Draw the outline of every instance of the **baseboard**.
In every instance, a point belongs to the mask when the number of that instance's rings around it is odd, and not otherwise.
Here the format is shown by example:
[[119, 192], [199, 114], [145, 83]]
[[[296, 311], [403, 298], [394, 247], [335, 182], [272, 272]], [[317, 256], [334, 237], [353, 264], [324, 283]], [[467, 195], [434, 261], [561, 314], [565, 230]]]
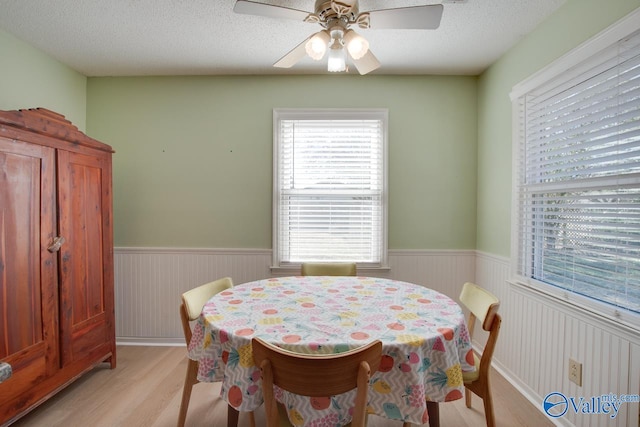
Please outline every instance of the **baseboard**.
[[568, 421], [565, 417], [559, 418], [552, 418], [547, 416], [542, 406], [542, 398], [516, 376], [511, 373], [508, 369], [503, 366], [496, 360], [492, 360], [492, 367], [524, 397], [538, 410], [545, 415], [550, 422], [559, 427], [575, 427], [575, 425]]
[[184, 339], [172, 338], [162, 338], [154, 337], [150, 338], [138, 337], [116, 337], [116, 345], [129, 346], [179, 346], [186, 347]]

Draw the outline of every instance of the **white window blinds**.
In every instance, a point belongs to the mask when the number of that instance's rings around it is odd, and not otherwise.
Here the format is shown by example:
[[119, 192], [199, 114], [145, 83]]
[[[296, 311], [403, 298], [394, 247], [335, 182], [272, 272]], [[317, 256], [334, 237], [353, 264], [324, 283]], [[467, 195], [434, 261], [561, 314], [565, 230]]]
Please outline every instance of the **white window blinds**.
[[386, 243], [386, 194], [385, 160], [386, 146], [386, 111], [318, 110], [307, 111], [275, 110], [274, 116], [276, 155], [274, 183], [274, 244], [276, 266], [311, 261], [347, 261], [378, 266], [385, 263]]
[[586, 297], [634, 312], [640, 312], [640, 33], [637, 32], [569, 71], [516, 99], [519, 125], [519, 148], [517, 168], [517, 271], [521, 276], [543, 282]]

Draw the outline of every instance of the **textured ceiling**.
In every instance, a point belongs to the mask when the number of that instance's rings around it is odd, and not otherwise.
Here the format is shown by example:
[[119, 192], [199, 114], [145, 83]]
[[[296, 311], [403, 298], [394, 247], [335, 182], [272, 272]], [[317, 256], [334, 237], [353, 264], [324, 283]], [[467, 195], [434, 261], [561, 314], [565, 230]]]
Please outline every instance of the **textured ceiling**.
[[[275, 69], [273, 63], [320, 27], [314, 24], [233, 13], [235, 0], [0, 0], [0, 28], [46, 53], [86, 76], [254, 74], [326, 74], [326, 61], [316, 62], [306, 58], [290, 69]], [[437, 30], [357, 30], [370, 41], [370, 49], [383, 65], [371, 74], [479, 74], [559, 7], [566, 0], [470, 0], [466, 2], [401, 0], [360, 0], [360, 11], [443, 3], [444, 9], [441, 25]], [[312, 12], [314, 0], [255, 0]]]

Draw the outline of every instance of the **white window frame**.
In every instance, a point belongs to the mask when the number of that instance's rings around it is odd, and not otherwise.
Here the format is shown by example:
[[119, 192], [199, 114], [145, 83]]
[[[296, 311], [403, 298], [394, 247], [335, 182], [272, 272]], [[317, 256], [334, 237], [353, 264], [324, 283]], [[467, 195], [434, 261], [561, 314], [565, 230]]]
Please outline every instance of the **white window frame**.
[[279, 204], [280, 198], [280, 168], [281, 144], [280, 121], [285, 120], [380, 120], [382, 124], [382, 197], [380, 240], [380, 261], [376, 263], [358, 263], [358, 269], [388, 269], [388, 109], [376, 108], [359, 108], [349, 109], [327, 108], [275, 108], [273, 112], [273, 208], [272, 216], [273, 220], [272, 240], [273, 252], [271, 270], [277, 273], [279, 269], [284, 272], [300, 269], [300, 262], [290, 262], [280, 259], [280, 208]]
[[640, 314], [555, 286], [544, 283], [518, 273], [521, 268], [518, 263], [521, 245], [520, 234], [519, 201], [520, 201], [519, 186], [522, 145], [525, 144], [522, 113], [524, 97], [553, 80], [566, 82], [582, 75], [589, 60], [601, 54], [635, 32], [640, 28], [640, 9], [637, 9], [613, 25], [525, 80], [514, 86], [510, 96], [512, 101], [513, 148], [512, 155], [513, 184], [512, 193], [511, 246], [511, 274], [513, 283], [530, 288], [537, 292], [601, 318], [610, 320], [618, 325], [625, 325], [635, 330], [640, 330]]

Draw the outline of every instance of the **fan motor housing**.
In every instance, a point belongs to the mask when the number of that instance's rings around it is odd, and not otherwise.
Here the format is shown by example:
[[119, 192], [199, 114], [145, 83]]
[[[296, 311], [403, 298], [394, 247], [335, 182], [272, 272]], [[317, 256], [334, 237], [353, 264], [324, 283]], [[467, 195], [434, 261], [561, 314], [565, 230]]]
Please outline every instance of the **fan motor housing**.
[[338, 15], [333, 7], [333, 3], [335, 3], [339, 6], [346, 8], [350, 8], [349, 13], [345, 16], [348, 21], [354, 22], [359, 13], [358, 0], [329, 1], [325, 0], [316, 0], [315, 5], [315, 14], [322, 22], [326, 22], [331, 19], [337, 19]]

